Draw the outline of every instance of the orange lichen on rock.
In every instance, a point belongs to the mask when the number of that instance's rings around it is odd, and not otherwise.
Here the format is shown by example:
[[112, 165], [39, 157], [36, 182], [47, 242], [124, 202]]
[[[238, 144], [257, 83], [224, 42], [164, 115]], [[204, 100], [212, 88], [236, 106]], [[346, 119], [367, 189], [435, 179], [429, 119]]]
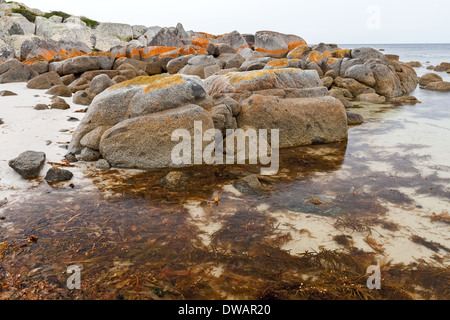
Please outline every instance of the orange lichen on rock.
[[197, 46], [202, 48], [207, 49], [210, 44], [210, 41], [207, 39], [205, 39], [197, 37], [193, 37], [191, 40], [192, 44], [195, 46]]
[[112, 48], [110, 52], [112, 55], [113, 56], [117, 59], [126, 57], [126, 48], [124, 47], [114, 47], [116, 48]]
[[149, 93], [150, 91], [164, 89], [164, 88], [168, 88], [175, 85], [183, 84], [184, 82], [182, 75], [157, 75], [149, 78], [151, 83], [148, 86], [143, 89], [146, 93]]
[[322, 59], [322, 54], [320, 52], [313, 50], [315, 51], [313, 51], [309, 54], [308, 58], [310, 62], [319, 63]]
[[129, 48], [126, 53], [126, 57], [129, 58], [133, 59], [137, 57], [138, 59], [140, 56], [140, 50], [135, 47], [129, 47]]
[[186, 47], [178, 48], [175, 50], [163, 53], [159, 55], [159, 58], [176, 58], [183, 55], [194, 55], [198, 53], [192, 46], [184, 46]]
[[268, 63], [267, 62], [267, 66], [269, 66], [275, 68], [281, 68], [288, 67], [289, 65], [289, 60], [287, 59], [276, 59], [278, 60], [273, 60]]
[[289, 53], [289, 57], [292, 58], [302, 58], [309, 50], [310, 52], [310, 47], [306, 45], [302, 45], [298, 46]]
[[332, 54], [328, 51], [326, 51], [321, 54], [323, 55], [321, 55], [323, 60], [327, 59], [332, 57]]
[[335, 58], [344, 58], [344, 57], [349, 55], [349, 49], [337, 49], [332, 52], [332, 56]]
[[140, 53], [141, 59], [149, 58], [154, 56], [158, 56], [165, 53], [179, 50], [179, 48], [177, 47], [172, 47], [154, 46], [148, 46], [150, 47], [146, 47], [139, 49]]
[[114, 57], [114, 55], [109, 52], [93, 52], [86, 55], [89, 56], [93, 56], [110, 57]]
[[297, 41], [291, 40], [289, 41], [288, 50], [291, 51], [300, 46], [305, 46], [308, 44], [304, 41]]
[[156, 75], [154, 76], [145, 76], [137, 77], [133, 79], [126, 81], [120, 83], [113, 86], [108, 89], [114, 91], [123, 88], [137, 86], [142, 86], [145, 93], [147, 93], [153, 90], [157, 90], [170, 87], [174, 85], [183, 84], [184, 82], [182, 75]]
[[330, 64], [328, 65], [338, 63], [338, 59], [334, 58], [328, 58], [327, 64]]
[[38, 57], [39, 56], [40, 56], [44, 58], [48, 61], [49, 61], [54, 57], [59, 54], [59, 52], [47, 50], [48, 49], [44, 49], [40, 48], [42, 49], [38, 49], [36, 53]]
[[202, 32], [196, 32], [198, 38], [206, 39], [210, 38], [215, 39], [219, 37], [216, 36], [208, 33]]
[[74, 49], [67, 52], [66, 51], [66, 56], [67, 54], [68, 58], [72, 58], [80, 56], [82, 56], [86, 55], [86, 52]]
[[197, 54], [202, 55], [207, 54], [207, 50], [204, 48], [196, 46], [193, 46], [193, 47]]
[[256, 48], [255, 52], [256, 51], [262, 53], [274, 55], [282, 55], [288, 53], [289, 50], [288, 49], [276, 50], [269, 50], [262, 48]]
[[35, 57], [28, 59], [22, 62], [25, 64], [29, 66], [30, 66], [42, 63], [43, 62], [47, 62], [47, 60], [42, 56], [39, 56]]

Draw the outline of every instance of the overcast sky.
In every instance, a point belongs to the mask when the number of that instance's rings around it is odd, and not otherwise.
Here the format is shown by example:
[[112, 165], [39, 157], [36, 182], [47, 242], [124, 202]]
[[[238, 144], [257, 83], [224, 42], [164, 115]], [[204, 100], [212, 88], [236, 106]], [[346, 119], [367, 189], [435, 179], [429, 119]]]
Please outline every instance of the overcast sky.
[[450, 43], [450, 1], [446, 0], [370, 0], [311, 0], [307, 1], [283, 0], [223, 0], [219, 1], [203, 0], [80, 0], [63, 1], [59, 0], [22, 0], [27, 6], [45, 11], [59, 10], [76, 15], [81, 15], [103, 22], [117, 22], [150, 26], [156, 25], [164, 27], [174, 26], [179, 22], [183, 23], [186, 30], [202, 31], [215, 34], [221, 34], [237, 30], [242, 33], [254, 33], [259, 30], [268, 30], [296, 34], [302, 37], [309, 43], [328, 42], [344, 44], [409, 43]]

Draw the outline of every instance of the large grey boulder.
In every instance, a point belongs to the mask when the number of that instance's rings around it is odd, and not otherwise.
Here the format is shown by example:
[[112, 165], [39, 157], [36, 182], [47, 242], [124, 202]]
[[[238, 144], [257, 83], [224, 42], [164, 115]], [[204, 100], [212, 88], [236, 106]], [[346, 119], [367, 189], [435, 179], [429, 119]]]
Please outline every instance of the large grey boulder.
[[260, 95], [256, 93], [242, 103], [242, 109], [237, 119], [238, 127], [249, 126], [258, 129], [272, 130], [276, 129], [280, 130], [280, 148], [294, 147], [313, 144], [318, 142], [323, 143], [328, 143], [347, 140], [348, 134], [348, 129], [346, 111], [344, 106], [338, 99], [328, 96], [311, 98], [291, 99], [280, 99], [276, 97]]
[[54, 55], [59, 54], [60, 48], [59, 42], [51, 39], [46, 39], [34, 37], [24, 41], [21, 46], [20, 53], [20, 58], [24, 60], [40, 56], [42, 56], [50, 60]]
[[127, 24], [115, 23], [100, 23], [96, 28], [97, 31], [104, 34], [118, 38], [119, 40], [127, 42], [133, 39], [133, 30], [131, 26]]
[[258, 71], [238, 72], [231, 72], [224, 75], [209, 77], [204, 83], [206, 89], [210, 95], [228, 93], [240, 93], [248, 91], [256, 91], [272, 89], [307, 89], [319, 87], [322, 87], [322, 83], [316, 71], [308, 71], [290, 68], [285, 69], [275, 69]]
[[31, 79], [27, 84], [27, 88], [32, 89], [49, 89], [55, 86], [59, 85], [63, 85], [63, 83], [59, 75], [55, 72], [48, 72], [35, 77], [35, 78]]
[[365, 62], [369, 60], [376, 60], [376, 59], [380, 60], [384, 62], [387, 62], [388, 60], [382, 53], [372, 48], [368, 47], [359, 47], [361, 48], [356, 48], [351, 50], [351, 58], [354, 59], [360, 59], [364, 61]]
[[100, 74], [92, 79], [89, 91], [96, 94], [99, 94], [108, 88], [114, 85], [114, 83], [107, 74]]
[[155, 26], [151, 26], [153, 27], [149, 27], [146, 32], [145, 32], [143, 36], [146, 40], [146, 44], [147, 46], [160, 31], [162, 28], [163, 27]]
[[376, 83], [373, 72], [372, 71], [367, 65], [354, 65], [346, 70], [345, 75], [346, 78], [351, 78], [356, 80], [368, 86], [373, 87]]
[[114, 85], [97, 96], [92, 102], [85, 117], [73, 136], [71, 143], [69, 147], [69, 151], [75, 154], [80, 152], [82, 148], [81, 139], [86, 135], [98, 127], [104, 126], [111, 127], [116, 125], [123, 121], [177, 108], [182, 106], [194, 104], [207, 108], [211, 107], [210, 99], [203, 86], [201, 79], [195, 76], [177, 75], [159, 75], [151, 77], [140, 77]]
[[300, 45], [305, 45], [306, 43], [304, 39], [298, 36], [294, 35], [288, 35], [276, 32], [270, 31], [258, 31], [255, 35], [255, 51], [256, 51], [266, 56], [277, 58], [282, 58], [286, 57], [289, 52], [295, 48]]
[[235, 51], [244, 48], [249, 48], [248, 44], [242, 35], [237, 31], [233, 31], [233, 32], [227, 34], [223, 36], [218, 39], [220, 43], [225, 43], [231, 46]]
[[100, 51], [106, 52], [110, 50], [112, 48], [118, 46], [125, 46], [127, 42], [120, 39], [112, 35], [107, 34], [99, 31], [95, 29], [94, 29], [92, 30], [91, 31], [91, 38], [93, 45], [94, 48]]
[[18, 157], [14, 159], [9, 161], [9, 166], [12, 168], [24, 178], [27, 179], [33, 179], [38, 177], [41, 170], [45, 163], [46, 157], [45, 153], [41, 152], [30, 151], [26, 151], [18, 156]]
[[187, 56], [182, 56], [171, 60], [171, 61], [168, 62], [167, 67], [167, 71], [171, 74], [175, 74], [177, 73], [188, 64], [189, 60], [195, 56], [193, 55], [185, 55]]
[[0, 63], [1, 63], [9, 59], [14, 58], [15, 54], [14, 48], [10, 45], [6, 44], [4, 41], [0, 40]]
[[80, 41], [90, 48], [93, 48], [94, 43], [92, 37], [91, 29], [84, 24], [78, 23], [78, 20], [73, 19], [66, 23], [58, 23], [43, 17], [37, 17], [35, 22], [36, 26], [36, 35], [45, 38], [55, 40], [57, 41], [61, 39], [68, 38]]
[[[173, 162], [172, 155], [173, 150], [180, 143], [172, 141], [172, 134], [177, 130], [183, 129], [187, 131], [193, 138], [195, 133], [194, 123], [199, 120], [202, 124], [202, 136], [205, 131], [214, 128], [212, 120], [209, 114], [201, 107], [194, 105], [188, 105], [183, 107], [178, 108], [123, 121], [105, 132], [100, 143], [100, 150], [104, 158], [114, 167], [148, 169], [156, 168], [179, 167], [180, 165]], [[191, 154], [191, 159], [194, 159], [194, 150], [192, 147]]]
[[98, 57], [94, 56], [80, 56], [73, 58], [69, 59], [59, 62], [54, 62], [49, 64], [49, 70], [57, 72], [60, 76], [71, 74], [79, 74], [87, 71], [100, 69], [100, 62]]
[[203, 79], [205, 79], [205, 71], [204, 73], [205, 68], [210, 66], [217, 65], [218, 61], [212, 56], [200, 55], [192, 58], [187, 62], [189, 63], [178, 72], [181, 74], [190, 75], [194, 75], [199, 77]]
[[162, 28], [148, 43], [149, 46], [154, 46], [175, 47], [183, 47], [184, 45], [182, 41], [171, 31], [167, 28]]
[[0, 17], [0, 30], [2, 36], [21, 35], [31, 35], [35, 33], [36, 28], [35, 24], [29, 21], [22, 15], [18, 14], [18, 15], [6, 16]]
[[35, 77], [38, 76], [38, 73], [30, 68], [30, 67], [22, 63], [17, 60], [13, 59], [6, 62], [0, 65], [0, 83], [26, 82]]
[[133, 35], [133, 39], [138, 39], [142, 36], [144, 35], [147, 30], [147, 27], [143, 25], [133, 25], [132, 27]]

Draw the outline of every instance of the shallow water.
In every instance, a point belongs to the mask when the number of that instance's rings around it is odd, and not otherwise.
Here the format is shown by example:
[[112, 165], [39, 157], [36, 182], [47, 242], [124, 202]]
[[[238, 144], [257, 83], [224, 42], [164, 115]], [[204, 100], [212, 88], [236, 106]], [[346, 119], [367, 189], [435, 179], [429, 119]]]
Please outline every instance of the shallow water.
[[[38, 180], [33, 189], [24, 191], [0, 207], [0, 244], [7, 242], [0, 251], [3, 260], [0, 266], [0, 298], [58, 299], [89, 298], [114, 299], [329, 299], [450, 298], [450, 263], [449, 218], [444, 214], [450, 210], [450, 120], [449, 93], [437, 93], [418, 89], [412, 94], [424, 103], [413, 106], [361, 104], [351, 111], [363, 114], [367, 121], [363, 125], [350, 128], [348, 143], [282, 150], [279, 175], [263, 178], [266, 193], [258, 195], [243, 195], [232, 186], [233, 181], [251, 173], [259, 173], [259, 168], [248, 166], [195, 167], [183, 170], [192, 178], [187, 190], [175, 193], [160, 186], [160, 179], [170, 171], [160, 170], [147, 172], [116, 170], [101, 172], [88, 165], [78, 164], [76, 181], [52, 186]], [[374, 293], [366, 288], [366, 268], [377, 263], [382, 267], [383, 290]], [[66, 289], [67, 266], [82, 265], [82, 291]]]

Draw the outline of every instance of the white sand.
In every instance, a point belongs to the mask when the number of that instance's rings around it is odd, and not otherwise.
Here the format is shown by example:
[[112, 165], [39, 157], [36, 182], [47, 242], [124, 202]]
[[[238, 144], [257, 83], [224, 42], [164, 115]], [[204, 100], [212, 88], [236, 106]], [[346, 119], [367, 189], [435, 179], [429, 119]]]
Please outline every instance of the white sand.
[[[51, 96], [46, 94], [46, 90], [34, 90], [26, 88], [26, 83], [13, 83], [9, 84], [0, 84], [0, 91], [7, 90], [14, 92], [17, 96], [0, 97], [0, 116], [5, 124], [0, 125], [0, 200], [7, 198], [10, 202], [18, 197], [22, 199], [27, 195], [32, 196], [27, 190], [39, 183], [25, 180], [8, 165], [8, 161], [15, 158], [21, 153], [28, 150], [37, 151], [46, 153], [46, 162], [62, 162], [67, 151], [61, 148], [59, 143], [70, 142], [71, 133], [80, 122], [68, 122], [68, 117], [74, 117], [81, 120], [85, 113], [73, 113], [77, 110], [84, 109], [85, 107], [73, 104], [71, 98], [64, 98], [71, 108], [67, 110], [46, 110], [40, 111], [32, 109], [38, 104], [50, 104]], [[80, 184], [82, 179], [86, 183], [81, 174], [77, 174], [83, 165], [69, 169], [75, 174], [71, 182]], [[42, 178], [51, 166], [47, 163], [41, 172]], [[62, 129], [70, 129], [67, 133], [58, 132]], [[47, 145], [48, 141], [52, 142]]]

